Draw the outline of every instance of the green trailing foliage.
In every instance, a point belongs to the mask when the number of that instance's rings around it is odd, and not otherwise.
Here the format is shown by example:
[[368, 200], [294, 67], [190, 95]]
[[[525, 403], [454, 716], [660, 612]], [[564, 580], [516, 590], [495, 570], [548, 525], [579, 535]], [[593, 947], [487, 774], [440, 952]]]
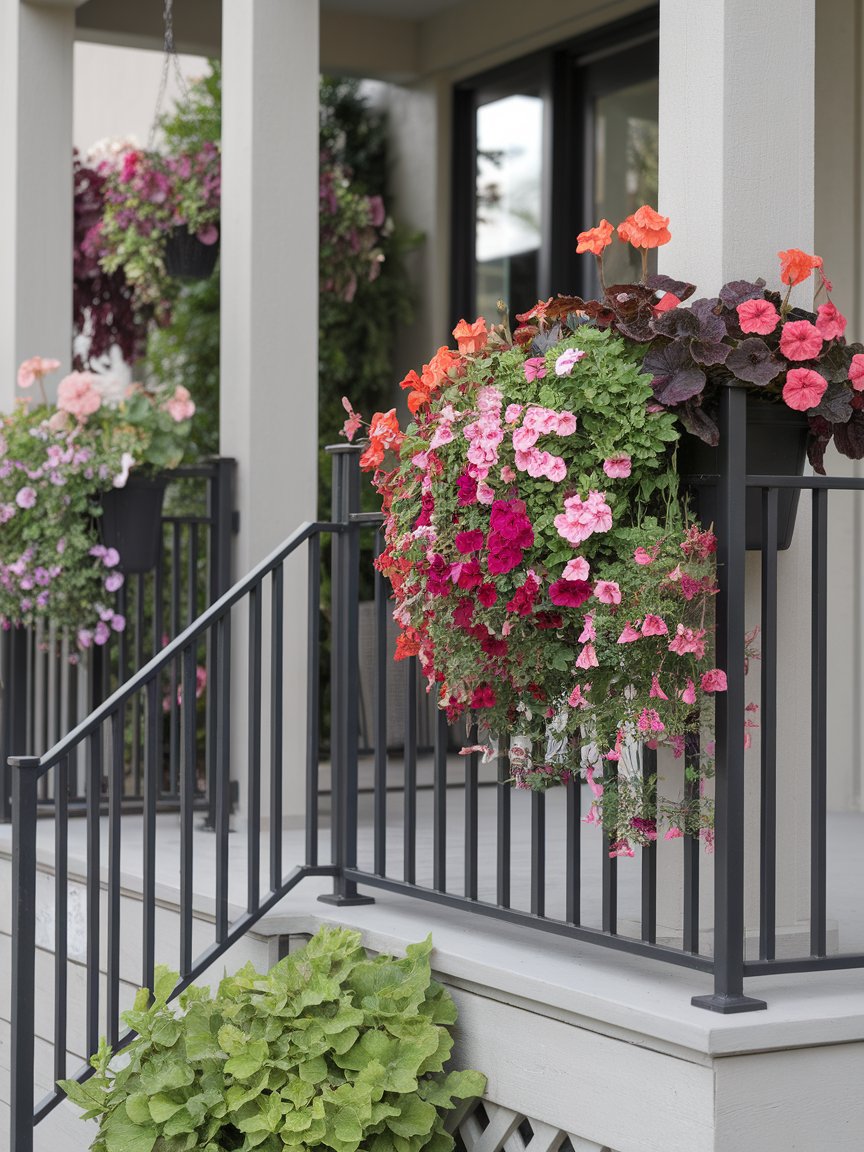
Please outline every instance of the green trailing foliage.
[[475, 1071], [446, 1071], [457, 1009], [445, 988], [431, 977], [431, 939], [408, 947], [405, 958], [367, 957], [357, 932], [323, 927], [304, 947], [261, 975], [249, 964], [220, 983], [216, 996], [194, 985], [179, 995], [180, 1012], [168, 1004], [179, 976], [160, 966], [152, 995], [143, 989], [123, 1019], [139, 1034], [119, 1057], [103, 1042], [92, 1062], [96, 1074], [84, 1083], [61, 1081], [60, 1086], [88, 1118], [100, 1121], [92, 1152], [216, 1152], [318, 1148], [341, 1152], [448, 1152], [455, 1144], [443, 1121], [456, 1102], [482, 1094], [486, 1077]]

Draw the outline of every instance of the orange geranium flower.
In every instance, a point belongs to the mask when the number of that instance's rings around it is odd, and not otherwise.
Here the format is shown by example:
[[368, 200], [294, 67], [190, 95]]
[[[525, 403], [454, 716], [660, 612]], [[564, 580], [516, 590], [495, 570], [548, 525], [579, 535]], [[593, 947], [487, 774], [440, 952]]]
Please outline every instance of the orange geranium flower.
[[588, 252], [600, 257], [604, 248], [609, 245], [615, 228], [604, 218], [597, 226], [581, 233], [577, 237], [577, 245], [576, 250], [577, 254]]
[[808, 254], [798, 249], [793, 248], [777, 253], [781, 263], [780, 279], [783, 283], [793, 287], [807, 279], [815, 268], [822, 268], [823, 261], [821, 257]]
[[463, 355], [470, 354], [475, 354], [485, 348], [488, 338], [488, 333], [484, 317], [478, 317], [473, 324], [469, 324], [465, 319], [460, 319], [452, 334], [457, 341], [459, 353]]
[[375, 468], [381, 463], [387, 450], [391, 448], [397, 449], [402, 442], [403, 436], [398, 424], [395, 409], [391, 409], [386, 413], [376, 412], [372, 418], [369, 435], [369, 444], [360, 459], [360, 468], [365, 471]]
[[412, 628], [406, 628], [404, 631], [400, 632], [397, 638], [394, 659], [398, 661], [404, 659], [415, 656], [419, 653], [421, 645], [421, 640], [416, 631]]
[[635, 247], [645, 249], [655, 248], [669, 242], [672, 236], [668, 229], [669, 218], [660, 215], [648, 205], [643, 205], [634, 213], [626, 218], [617, 228], [619, 238], [630, 243]]

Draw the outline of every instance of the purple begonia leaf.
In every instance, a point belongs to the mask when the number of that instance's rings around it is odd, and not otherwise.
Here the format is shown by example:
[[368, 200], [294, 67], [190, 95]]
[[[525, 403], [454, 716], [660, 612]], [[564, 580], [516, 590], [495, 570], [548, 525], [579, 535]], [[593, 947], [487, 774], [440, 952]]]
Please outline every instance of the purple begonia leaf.
[[689, 308], [677, 307], [668, 311], [655, 316], [651, 322], [651, 326], [655, 333], [677, 340], [700, 337], [700, 318]]
[[808, 443], [808, 460], [818, 474], [825, 475], [824, 462], [824, 454], [833, 434], [833, 426], [821, 416], [811, 413], [809, 417], [810, 435]]
[[782, 365], [774, 356], [769, 347], [763, 340], [754, 337], [743, 341], [730, 353], [725, 362], [725, 366], [736, 378], [748, 383], [761, 386], [768, 385], [782, 370]]
[[646, 309], [633, 316], [617, 317], [616, 321], [617, 327], [622, 334], [638, 343], [648, 343], [654, 338], [655, 334], [651, 327], [651, 319], [653, 314], [650, 309]]
[[563, 319], [567, 314], [576, 310], [582, 310], [585, 306], [585, 302], [581, 297], [575, 296], [567, 296], [560, 294], [546, 307], [545, 316], [548, 319]]
[[719, 429], [715, 421], [704, 409], [700, 404], [692, 403], [685, 403], [678, 410], [676, 414], [681, 423], [690, 433], [712, 446], [717, 446], [719, 442]]
[[561, 340], [562, 336], [561, 324], [557, 323], [547, 330], [539, 332], [532, 342], [530, 349], [532, 356], [542, 355]]
[[699, 298], [691, 302], [689, 306], [692, 311], [703, 320], [707, 316], [719, 316], [721, 306], [719, 297]]
[[820, 403], [815, 410], [816, 414], [823, 417], [832, 424], [846, 424], [853, 414], [852, 401], [852, 392], [846, 383], [832, 383], [824, 394]]
[[737, 280], [728, 282], [720, 289], [719, 298], [729, 310], [736, 309], [738, 305], [748, 300], [764, 298], [765, 280], [760, 277], [755, 283], [744, 280]]
[[652, 387], [657, 400], [664, 405], [677, 405], [701, 393], [707, 381], [705, 373], [693, 363], [686, 348], [680, 343], [672, 343], [660, 348], [651, 348], [643, 362], [644, 371], [653, 375]]
[[590, 319], [596, 322], [599, 327], [606, 328], [610, 326], [615, 320], [615, 313], [605, 304], [596, 300], [589, 300], [584, 303], [583, 310]]
[[698, 363], [708, 366], [721, 364], [725, 363], [732, 349], [730, 345], [717, 341], [699, 339], [690, 341], [690, 352], [693, 359]]
[[834, 432], [835, 442], [839, 451], [850, 459], [864, 459], [864, 412], [856, 409], [847, 423], [834, 426]]
[[653, 291], [661, 291], [671, 293], [681, 301], [688, 299], [695, 290], [695, 285], [687, 282], [676, 280], [668, 276], [659, 274], [649, 277], [646, 281], [646, 286]]
[[834, 342], [819, 359], [816, 369], [822, 374], [829, 383], [848, 383], [848, 374], [853, 356], [864, 352], [864, 345], [858, 344], [842, 345]]

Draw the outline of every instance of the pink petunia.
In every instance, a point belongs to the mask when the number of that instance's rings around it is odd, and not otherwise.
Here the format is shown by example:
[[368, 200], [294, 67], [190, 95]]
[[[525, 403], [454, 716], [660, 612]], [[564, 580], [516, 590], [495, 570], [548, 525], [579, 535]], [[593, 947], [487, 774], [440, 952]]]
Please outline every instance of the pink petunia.
[[564, 506], [565, 512], [554, 517], [554, 525], [561, 536], [573, 545], [580, 544], [594, 533], [608, 532], [613, 524], [611, 508], [605, 503], [605, 494], [592, 490], [584, 502], [578, 494], [565, 499]]
[[687, 684], [684, 690], [679, 693], [681, 699], [685, 704], [692, 705], [695, 703], [696, 699], [695, 686], [693, 680], [688, 678]]
[[35, 490], [30, 486], [24, 486], [18, 490], [15, 499], [16, 504], [23, 509], [31, 509], [35, 504], [37, 500], [37, 495]]
[[630, 457], [626, 455], [609, 458], [604, 461], [603, 470], [606, 475], [611, 478], [628, 478], [631, 474], [632, 466]]
[[683, 837], [684, 833], [676, 826], [671, 826], [664, 835], [664, 840], [671, 840]]
[[600, 602], [607, 604], [614, 605], [620, 604], [622, 598], [620, 588], [617, 582], [613, 581], [600, 580], [595, 584], [594, 595]]
[[642, 633], [632, 627], [631, 623], [628, 621], [625, 627], [615, 643], [619, 644], [632, 643], [642, 638]]
[[647, 565], [652, 563], [655, 558], [655, 554], [646, 550], [644, 547], [638, 547], [634, 553], [634, 561], [640, 565]]
[[560, 436], [569, 436], [576, 432], [577, 424], [577, 417], [571, 412], [565, 411], [558, 414], [557, 434]]
[[847, 325], [846, 317], [842, 315], [832, 302], [828, 301], [818, 308], [815, 326], [825, 340], [835, 339], [843, 336]]
[[654, 636], [663, 635], [668, 633], [668, 628], [664, 619], [657, 615], [648, 613], [643, 620], [641, 631], [643, 636]]
[[593, 643], [596, 639], [596, 632], [593, 621], [593, 613], [585, 613], [583, 630], [578, 638], [577, 642], [582, 644], [589, 643]]
[[583, 648], [579, 656], [576, 661], [576, 666], [582, 669], [586, 669], [599, 666], [599, 662], [593, 645], [588, 642]]
[[819, 373], [811, 369], [798, 368], [789, 370], [783, 389], [783, 398], [788, 407], [798, 411], [805, 411], [817, 407], [828, 387], [826, 379]]
[[577, 683], [568, 698], [568, 705], [572, 708], [578, 707], [583, 709], [589, 707], [590, 703], [586, 698], [584, 693], [590, 690], [590, 684], [586, 684], [582, 687]]
[[649, 695], [650, 698], [658, 698], [664, 700], [668, 700], [668, 696], [660, 686], [658, 674], [653, 674]]
[[191, 418], [196, 411], [196, 407], [190, 396], [189, 392], [183, 385], [178, 385], [172, 397], [165, 405], [166, 409], [171, 417], [175, 422], [180, 423]]
[[561, 577], [564, 580], [577, 580], [584, 581], [588, 579], [590, 572], [590, 567], [587, 561], [582, 557], [576, 557], [567, 563]]
[[[546, 367], [544, 358], [539, 356], [526, 359], [524, 363], [524, 374], [527, 382], [532, 382], [537, 379], [541, 379], [546, 376]], [[507, 422], [511, 422], [510, 418], [505, 415]]]
[[737, 306], [737, 312], [742, 332], [761, 335], [767, 335], [774, 331], [779, 320], [780, 316], [773, 303], [764, 299], [755, 299], [746, 301]]
[[714, 692], [721, 692], [727, 690], [727, 680], [725, 672], [720, 669], [711, 669], [703, 674], [701, 678], [701, 686], [703, 691], [707, 693]]
[[516, 478], [516, 472], [508, 465], [506, 465], [501, 468], [500, 473], [501, 480], [506, 483], [512, 483]]
[[559, 376], [569, 376], [575, 364], [579, 362], [585, 355], [584, 351], [577, 349], [568, 349], [557, 358], [555, 365], [555, 373]]
[[811, 360], [819, 356], [823, 345], [823, 338], [817, 327], [805, 320], [787, 322], [783, 327], [780, 339], [780, 351], [788, 360], [797, 361]]
[[555, 483], [559, 483], [565, 479], [567, 475], [567, 470], [566, 465], [562, 457], [551, 455], [547, 463], [545, 469], [545, 474], [546, 478]]
[[864, 390], [864, 354], [857, 354], [852, 357], [849, 369], [848, 376], [854, 390], [859, 391]]

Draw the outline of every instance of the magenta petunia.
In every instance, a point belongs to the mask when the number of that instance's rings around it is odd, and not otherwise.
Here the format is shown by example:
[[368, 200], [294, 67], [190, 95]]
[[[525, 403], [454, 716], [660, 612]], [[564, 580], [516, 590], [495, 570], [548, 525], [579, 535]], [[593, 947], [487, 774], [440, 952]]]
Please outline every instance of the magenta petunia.
[[591, 584], [585, 580], [575, 580], [562, 578], [550, 585], [548, 590], [549, 598], [553, 604], [563, 607], [578, 607], [590, 598], [592, 593]]
[[775, 328], [780, 319], [780, 315], [772, 302], [764, 299], [751, 299], [737, 305], [737, 312], [741, 329], [745, 333], [764, 335], [770, 334]]
[[492, 606], [497, 602], [498, 594], [496, 586], [491, 583], [482, 583], [478, 589], [477, 594], [477, 598], [481, 605], [488, 607]]
[[465, 531], [456, 534], [455, 541], [455, 546], [458, 552], [462, 554], [469, 554], [478, 551], [483, 547], [484, 541], [484, 534], [480, 529]]
[[816, 326], [805, 320], [787, 322], [783, 327], [780, 339], [780, 351], [788, 360], [797, 361], [811, 360], [819, 356], [823, 345], [823, 338]]
[[805, 411], [817, 407], [828, 387], [826, 379], [819, 373], [811, 369], [798, 368], [789, 370], [783, 389], [783, 398], [788, 407], [798, 411]]

